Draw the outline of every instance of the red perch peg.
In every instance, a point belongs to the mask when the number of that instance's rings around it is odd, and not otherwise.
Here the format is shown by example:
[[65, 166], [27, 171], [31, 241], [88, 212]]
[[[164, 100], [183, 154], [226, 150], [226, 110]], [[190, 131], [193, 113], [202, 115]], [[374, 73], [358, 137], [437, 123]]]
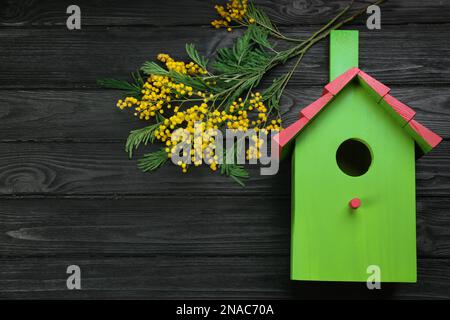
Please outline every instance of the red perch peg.
[[350, 208], [355, 209], [359, 208], [361, 205], [361, 200], [358, 198], [353, 198], [349, 203]]

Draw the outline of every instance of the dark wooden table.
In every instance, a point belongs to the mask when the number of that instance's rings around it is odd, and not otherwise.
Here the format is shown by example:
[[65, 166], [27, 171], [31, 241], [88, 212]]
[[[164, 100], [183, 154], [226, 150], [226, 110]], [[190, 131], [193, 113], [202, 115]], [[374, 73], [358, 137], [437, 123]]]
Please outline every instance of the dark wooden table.
[[[390, 86], [394, 95], [417, 110], [417, 119], [444, 137], [442, 145], [417, 162], [417, 220], [418, 284], [383, 284], [382, 290], [368, 291], [363, 283], [310, 283], [289, 281], [290, 213], [290, 169], [287, 161], [275, 177], [259, 176], [255, 169], [247, 188], [243, 189], [228, 179], [205, 169], [194, 170], [183, 176], [175, 166], [167, 166], [153, 174], [141, 173], [123, 151], [127, 132], [143, 124], [114, 107], [120, 92], [100, 88], [95, 84], [98, 78], [112, 77], [124, 79], [141, 64], [163, 51], [184, 59], [184, 43], [193, 41], [204, 54], [210, 54], [220, 46], [229, 45], [236, 35], [214, 30], [207, 23], [216, 17], [210, 1], [191, 0], [119, 1], [76, 0], [82, 11], [82, 31], [69, 31], [66, 27], [66, 9], [73, 1], [22, 1], [1, 1], [0, 16], [0, 298], [346, 298], [450, 298], [450, 106], [450, 1], [390, 0], [382, 9], [382, 30], [369, 32], [362, 19], [350, 27], [360, 29], [360, 67]], [[286, 33], [297, 36], [307, 35], [331, 18], [348, 1], [256, 0]], [[328, 44], [325, 40], [309, 52], [300, 71], [292, 79], [283, 102], [283, 118], [286, 124], [291, 123], [301, 108], [317, 98], [328, 79]], [[80, 265], [82, 275], [82, 290], [66, 290], [67, 265]]]

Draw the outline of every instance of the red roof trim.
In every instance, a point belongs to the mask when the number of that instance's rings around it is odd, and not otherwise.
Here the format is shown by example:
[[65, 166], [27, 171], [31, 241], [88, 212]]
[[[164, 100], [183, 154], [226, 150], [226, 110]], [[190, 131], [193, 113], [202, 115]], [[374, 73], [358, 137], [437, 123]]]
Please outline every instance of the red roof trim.
[[415, 115], [416, 113], [415, 111], [392, 96], [388, 94], [382, 99], [386, 102], [386, 103], [390, 105], [407, 123], [411, 121]]
[[300, 119], [274, 136], [274, 143], [278, 143], [281, 155], [282, 150], [292, 139], [296, 137], [303, 128], [332, 100], [334, 96], [340, 92], [349, 82], [357, 76], [358, 76], [382, 98], [377, 103], [385, 102], [391, 107], [395, 114], [399, 115], [405, 121], [403, 125], [421, 148], [426, 153], [438, 145], [442, 141], [441, 137], [418, 122], [412, 119], [416, 113], [415, 111], [389, 94], [391, 89], [359, 69], [354, 67], [350, 69], [326, 85], [322, 96], [302, 110], [299, 115]]
[[283, 130], [279, 133], [276, 136], [280, 146], [283, 147], [292, 140], [303, 127], [307, 124], [309, 120], [307, 118], [303, 117], [302, 117], [291, 125]]
[[351, 80], [357, 76], [360, 71], [360, 69], [353, 67], [339, 76], [334, 80], [327, 84], [324, 88], [325, 89], [324, 93], [328, 92], [334, 95], [338, 94]]
[[427, 146], [421, 146], [422, 150], [424, 150], [424, 152], [428, 152], [429, 151], [435, 147], [442, 141], [442, 137], [441, 137], [418, 122], [414, 120], [411, 120], [408, 124], [409, 127], [416, 132], [419, 136], [419, 137], [423, 139], [423, 142], [427, 144]]
[[281, 157], [283, 150], [294, 137], [305, 127], [309, 120], [305, 117], [301, 117], [301, 118], [286, 128], [281, 131], [273, 137], [273, 141], [278, 145], [279, 151], [279, 156]]
[[360, 70], [358, 74], [358, 76], [368, 84], [382, 99], [384, 97], [390, 92], [390, 88], [386, 86], [366, 73]]
[[307, 118], [308, 119], [312, 119], [325, 105], [329, 103], [334, 96], [331, 93], [327, 92], [321, 97], [303, 109], [301, 110], [300, 115]]

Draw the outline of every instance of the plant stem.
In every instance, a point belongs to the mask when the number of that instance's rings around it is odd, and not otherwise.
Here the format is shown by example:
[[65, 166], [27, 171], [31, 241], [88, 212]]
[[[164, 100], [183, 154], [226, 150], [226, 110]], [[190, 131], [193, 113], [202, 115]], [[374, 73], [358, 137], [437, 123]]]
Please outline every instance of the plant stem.
[[[278, 31], [262, 23], [255, 23], [270, 32], [271, 35], [276, 38], [289, 42], [302, 42], [305, 40], [287, 37]], [[250, 24], [240, 22], [241, 25], [249, 28]]]
[[270, 70], [281, 62], [285, 61], [300, 55], [299, 59], [298, 59], [293, 68], [289, 73], [288, 80], [290, 79], [295, 70], [299, 65], [305, 53], [316, 43], [325, 38], [333, 31], [354, 20], [361, 15], [366, 12], [367, 8], [371, 5], [377, 5], [382, 3], [387, 0], [380, 0], [361, 9], [351, 16], [337, 23], [333, 27], [333, 23], [334, 23], [346, 13], [353, 6], [354, 0], [349, 4], [346, 8], [323, 27], [311, 36], [306, 40], [299, 44], [289, 49], [282, 52], [271, 61], [266, 70], [266, 72]]
[[[354, 3], [354, 0], [352, 0], [348, 6], [324, 26], [307, 39], [294, 47], [278, 54], [268, 65], [265, 71], [265, 73], [275, 67], [279, 64], [297, 56], [298, 58], [291, 70], [286, 74], [277, 98], [281, 98], [282, 94], [295, 71], [298, 67], [307, 51], [316, 43], [325, 38], [333, 31], [354, 20], [365, 12], [370, 5], [379, 5], [387, 0], [380, 0], [359, 10], [351, 16], [337, 23], [336, 22], [350, 10]], [[268, 114], [272, 113], [273, 105], [269, 110]]]
[[[252, 89], [258, 83], [247, 81], [252, 78], [257, 78], [279, 65], [293, 58], [298, 57], [290, 71], [285, 75], [280, 84], [280, 88], [276, 93], [276, 99], [280, 99], [286, 87], [308, 50], [315, 44], [329, 35], [333, 31], [354, 20], [358, 17], [366, 12], [367, 8], [371, 5], [379, 5], [387, 0], [379, 0], [371, 4], [364, 7], [356, 12], [350, 17], [340, 20], [354, 5], [355, 0], [351, 0], [349, 4], [338, 14], [326, 24], [305, 40], [294, 39], [285, 36], [275, 29], [270, 26], [259, 23], [257, 24], [268, 30], [274, 37], [292, 42], [300, 42], [289, 49], [277, 53], [267, 64], [264, 69], [250, 74], [237, 74], [230, 78], [226, 78], [226, 80], [233, 83], [230, 87], [214, 95], [213, 99], [219, 101], [217, 109], [219, 110], [227, 101], [232, 93], [248, 83], [252, 83], [248, 88], [244, 88], [247, 93], [247, 97]], [[219, 78], [224, 77], [209, 74], [207, 78]], [[242, 21], [241, 26], [249, 26], [248, 22]], [[274, 110], [272, 105], [268, 113], [269, 114]]]

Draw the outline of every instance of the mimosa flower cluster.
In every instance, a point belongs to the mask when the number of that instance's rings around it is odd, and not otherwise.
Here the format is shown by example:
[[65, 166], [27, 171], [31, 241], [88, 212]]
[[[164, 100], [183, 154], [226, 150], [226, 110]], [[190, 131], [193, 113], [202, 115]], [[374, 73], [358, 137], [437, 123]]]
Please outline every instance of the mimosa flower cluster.
[[[246, 15], [248, 7], [248, 0], [231, 0], [224, 6], [219, 5], [215, 5], [215, 9], [221, 18], [213, 21], [210, 23], [216, 28], [223, 28], [221, 27], [227, 28], [227, 31], [232, 31], [231, 23], [234, 22], [241, 24], [246, 19]], [[254, 18], [249, 18], [247, 22], [251, 24], [255, 22]]]
[[[138, 72], [132, 74], [133, 82], [113, 79], [99, 80], [100, 85], [124, 91], [124, 95], [117, 103], [117, 108], [128, 110], [145, 123], [144, 127], [131, 131], [124, 148], [131, 158], [135, 150], [149, 143], [159, 143], [160, 150], [146, 153], [138, 160], [138, 167], [145, 172], [157, 170], [170, 160], [180, 167], [182, 172], [188, 172], [189, 168], [206, 164], [212, 170], [228, 176], [241, 185], [250, 175], [240, 163], [243, 158], [253, 164], [257, 160], [265, 165], [268, 146], [268, 136], [281, 130], [281, 98], [288, 83], [308, 50], [319, 41], [328, 37], [330, 33], [364, 14], [370, 5], [381, 4], [385, 0], [379, 0], [360, 9], [350, 16], [346, 16], [354, 3], [353, 1], [325, 25], [309, 37], [302, 39], [292, 38], [282, 33], [263, 10], [248, 0], [228, 0], [227, 4], [214, 6], [220, 18], [211, 23], [216, 28], [226, 28], [229, 32], [236, 28], [244, 29], [235, 40], [232, 46], [219, 48], [207, 57], [199, 53], [193, 44], [186, 44], [186, 52], [189, 57], [188, 62], [176, 59], [165, 53], [158, 54], [155, 61], [146, 61]], [[297, 60], [289, 70], [268, 82], [263, 80], [270, 71], [294, 58]], [[221, 150], [216, 146], [223, 145], [220, 140], [230, 132], [239, 136], [239, 141], [232, 140], [232, 145]], [[238, 160], [234, 161], [234, 152], [238, 149], [243, 149]], [[283, 41], [285, 45], [280, 48], [273, 38]], [[245, 139], [244, 148], [240, 143]]]
[[[260, 129], [265, 133], [281, 130], [281, 119], [269, 120], [268, 110], [264, 103], [260, 92], [250, 93], [248, 100], [240, 98], [232, 102], [230, 106], [221, 108], [215, 107], [212, 102], [217, 98], [214, 94], [202, 91], [195, 91], [191, 86], [175, 82], [170, 76], [150, 75], [141, 88], [141, 98], [127, 97], [116, 102], [120, 109], [131, 109], [136, 116], [143, 120], [159, 122], [153, 134], [155, 139], [162, 142], [166, 145], [164, 149], [169, 159], [177, 150], [178, 141], [191, 141], [190, 161], [180, 161], [176, 164], [186, 173], [190, 165], [199, 166], [204, 162], [215, 172], [218, 168], [218, 156], [215, 152], [216, 140], [215, 136], [222, 128], [244, 132], [251, 129], [258, 133]], [[167, 70], [185, 75], [194, 76], [204, 75], [208, 72], [193, 62], [184, 62], [175, 60], [167, 54], [158, 54], [157, 59], [165, 64]], [[259, 150], [264, 142], [254, 134], [250, 139], [255, 142], [246, 150], [247, 160], [260, 158]], [[200, 123], [201, 133], [201, 148], [195, 148], [198, 144], [194, 136], [195, 126]], [[178, 129], [182, 129], [191, 136], [182, 136], [172, 140], [173, 135]]]

